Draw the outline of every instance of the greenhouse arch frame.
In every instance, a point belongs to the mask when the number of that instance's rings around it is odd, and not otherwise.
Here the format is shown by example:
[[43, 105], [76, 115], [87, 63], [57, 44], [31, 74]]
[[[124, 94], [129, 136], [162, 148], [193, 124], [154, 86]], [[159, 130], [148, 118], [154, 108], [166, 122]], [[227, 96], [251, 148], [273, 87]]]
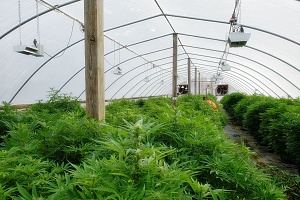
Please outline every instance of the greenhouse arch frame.
[[[214, 0], [209, 2], [203, 1], [191, 1], [184, 5], [178, 0], [171, 3], [163, 0], [150, 2], [144, 0], [127, 2], [109, 1], [104, 1], [105, 39], [105, 95], [107, 100], [122, 98], [128, 98], [150, 96], [170, 96], [172, 92], [171, 76], [172, 62], [172, 33], [178, 33], [178, 68], [178, 76], [187, 77], [187, 67], [186, 60], [190, 58], [192, 67], [197, 68], [196, 72], [201, 74], [201, 80], [209, 80], [218, 72], [218, 64], [224, 52], [224, 47], [227, 41], [230, 15], [235, 1], [225, 2]], [[0, 31], [1, 57], [0, 94], [1, 102], [6, 101], [13, 104], [20, 104], [33, 103], [40, 99], [46, 99], [50, 88], [54, 88], [65, 93], [71, 93], [84, 101], [84, 62], [83, 33], [79, 30], [70, 30], [70, 22], [83, 25], [83, 0], [64, 1], [48, 0], [47, 5], [40, 2], [40, 14], [34, 14], [34, 0], [23, 0], [22, 17], [23, 21], [18, 25], [18, 10], [16, 4], [6, 0], [3, 7], [0, 17], [9, 19], [3, 25], [4, 30]], [[228, 63], [232, 65], [232, 69], [226, 72], [220, 71], [224, 76], [224, 80], [216, 80], [214, 84], [228, 84], [232, 86], [231, 91], [241, 91], [249, 94], [258, 93], [270, 96], [299, 98], [300, 94], [300, 68], [299, 64], [300, 44], [300, 26], [299, 22], [300, 14], [300, 2], [289, 0], [285, 3], [276, 0], [276, 6], [268, 7], [271, 16], [265, 16], [258, 6], [259, 0], [254, 0], [250, 2], [243, 2], [240, 23], [247, 31], [251, 33], [251, 37], [246, 46], [239, 48], [229, 48], [227, 58]], [[20, 25], [22, 29], [23, 43], [30, 44], [34, 38], [33, 32], [36, 28], [35, 19], [40, 16], [41, 42], [45, 47], [45, 56], [41, 58], [20, 55], [12, 51]], [[121, 76], [114, 75], [111, 70], [120, 66], [124, 72]], [[145, 73], [149, 73], [151, 78], [149, 82], [143, 81]], [[277, 23], [270, 23], [273, 16]], [[192, 69], [192, 78], [196, 73]], [[165, 82], [161, 84], [162, 75]], [[179, 84], [186, 81], [182, 78]], [[64, 56], [58, 57], [62, 52]], [[285, 15], [285, 20], [280, 18]], [[67, 45], [67, 40], [72, 41]]]

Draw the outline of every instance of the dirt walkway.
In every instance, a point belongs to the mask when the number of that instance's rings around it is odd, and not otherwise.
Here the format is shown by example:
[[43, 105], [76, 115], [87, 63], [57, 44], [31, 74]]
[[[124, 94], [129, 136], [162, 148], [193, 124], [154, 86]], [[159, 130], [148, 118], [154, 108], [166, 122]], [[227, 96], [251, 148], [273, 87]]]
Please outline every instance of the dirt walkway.
[[226, 126], [224, 130], [227, 134], [229, 138], [233, 139], [236, 143], [241, 143], [241, 141], [244, 141], [245, 145], [249, 147], [252, 150], [257, 153], [257, 159], [254, 160], [257, 162], [266, 164], [270, 166], [274, 166], [290, 173], [298, 174], [298, 171], [296, 165], [288, 164], [286, 164], [280, 161], [280, 157], [274, 153], [269, 152], [267, 151], [267, 147], [259, 145], [258, 145], [253, 137], [245, 131], [241, 130], [240, 127], [235, 126], [231, 124], [226, 125]]

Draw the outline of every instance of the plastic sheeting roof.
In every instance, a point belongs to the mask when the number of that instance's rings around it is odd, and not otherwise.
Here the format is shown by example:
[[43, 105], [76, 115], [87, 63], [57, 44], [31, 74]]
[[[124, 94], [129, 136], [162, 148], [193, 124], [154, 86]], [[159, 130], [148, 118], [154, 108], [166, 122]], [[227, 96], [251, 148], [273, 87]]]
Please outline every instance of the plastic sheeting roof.
[[[210, 78], [218, 71], [218, 64], [223, 54], [230, 26], [229, 21], [235, 5], [235, 0], [190, 0], [186, 1], [178, 0], [128, 0], [124, 1], [116, 0], [104, 0], [105, 62], [105, 99], [171, 94], [172, 82], [172, 34], [177, 33], [179, 38], [178, 59], [178, 83], [185, 82], [187, 78], [187, 59], [191, 59], [193, 69], [196, 67], [203, 81]], [[78, 22], [84, 22], [83, 0], [40, 0], [37, 8], [35, 0], [20, 0], [20, 8], [17, 0], [1, 0], [0, 15], [1, 22], [0, 35], [0, 100], [17, 104], [33, 103], [40, 99], [46, 99], [50, 88], [58, 89], [65, 93], [71, 93], [81, 99], [85, 100], [84, 51], [84, 35]], [[291, 97], [295, 98], [300, 96], [300, 1], [292, 0], [243, 0], [241, 4], [241, 9], [239, 22], [244, 26], [245, 31], [252, 34], [246, 46], [238, 48], [230, 48], [227, 61], [232, 67], [230, 71], [222, 72], [224, 78], [220, 83], [228, 84], [237, 90], [251, 94], [255, 92], [276, 97]], [[45, 46], [45, 57], [37, 57], [20, 54], [13, 51], [13, 46], [20, 44], [20, 35], [22, 44], [32, 44], [34, 39], [40, 38], [40, 43]], [[123, 74], [118, 76], [111, 72], [118, 67], [122, 68]], [[19, 18], [23, 24], [19, 29]], [[39, 14], [38, 21], [36, 17], [37, 9]], [[149, 81], [144, 81], [145, 77], [149, 77]], [[53, 6], [59, 10], [55, 10], [48, 5]]]

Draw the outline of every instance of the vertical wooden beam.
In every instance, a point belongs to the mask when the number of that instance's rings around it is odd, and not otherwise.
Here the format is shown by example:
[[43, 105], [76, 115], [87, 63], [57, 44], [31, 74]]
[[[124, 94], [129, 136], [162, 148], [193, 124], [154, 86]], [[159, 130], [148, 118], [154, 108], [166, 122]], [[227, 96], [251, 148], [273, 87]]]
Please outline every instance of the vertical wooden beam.
[[86, 90], [86, 112], [89, 117], [94, 118], [100, 120], [105, 120], [105, 110], [104, 75], [104, 47], [103, 18], [103, 0], [84, 0], [84, 7], [85, 43], [85, 68]]
[[177, 71], [177, 64], [178, 48], [177, 50], [178, 46], [178, 37], [177, 33], [174, 33], [173, 36], [173, 84], [172, 99], [173, 105], [176, 106], [177, 96], [177, 89], [178, 91], [177, 84], [177, 77], [178, 79]]
[[188, 94], [191, 94], [191, 71], [190, 58], [188, 58]]
[[198, 86], [198, 92], [200, 96], [201, 93], [201, 85], [200, 72], [198, 74], [199, 79]]
[[194, 91], [194, 95], [198, 94], [197, 93], [197, 69], [195, 66], [195, 79], [194, 88], [195, 86]]

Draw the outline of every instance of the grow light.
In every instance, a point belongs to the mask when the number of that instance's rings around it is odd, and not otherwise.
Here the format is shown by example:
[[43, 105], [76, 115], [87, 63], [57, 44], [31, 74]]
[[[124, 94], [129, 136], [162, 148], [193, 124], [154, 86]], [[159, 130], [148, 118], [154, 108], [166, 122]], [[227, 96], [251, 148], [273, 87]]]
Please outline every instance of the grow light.
[[223, 61], [220, 66], [220, 67], [222, 70], [223, 71], [229, 71], [231, 68], [231, 66], [224, 61]]
[[13, 49], [15, 52], [27, 55], [32, 55], [38, 57], [43, 57], [44, 55], [44, 49], [43, 45], [36, 44], [38, 45], [34, 46], [20, 45], [18, 45], [14, 46]]
[[149, 82], [150, 80], [149, 76], [146, 76], [144, 79], [145, 82]]
[[221, 80], [224, 79], [224, 76], [220, 74], [219, 73], [216, 77], [217, 80]]
[[251, 33], [235, 32], [231, 32], [228, 37], [229, 46], [232, 47], [241, 47], [245, 46], [251, 35]]
[[112, 71], [113, 74], [118, 75], [122, 75], [122, 70], [119, 66], [117, 69], [113, 70]]

